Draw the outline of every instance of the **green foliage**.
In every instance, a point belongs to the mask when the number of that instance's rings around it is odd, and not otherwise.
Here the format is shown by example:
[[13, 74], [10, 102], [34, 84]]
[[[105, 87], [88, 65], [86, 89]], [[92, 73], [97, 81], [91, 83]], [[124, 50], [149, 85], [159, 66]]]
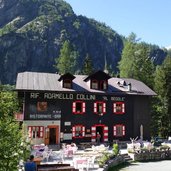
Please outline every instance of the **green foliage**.
[[73, 13], [72, 9], [69, 4], [64, 1], [60, 0], [45, 0], [43, 1], [39, 0], [41, 4], [40, 8], [39, 13], [45, 15], [52, 15], [50, 16], [56, 15], [60, 16], [65, 17], [71, 16]]
[[113, 144], [113, 146], [112, 150], [114, 154], [114, 155], [118, 155], [119, 151], [119, 147], [118, 144]]
[[13, 117], [6, 115], [0, 120], [0, 171], [17, 171], [18, 164], [20, 159], [25, 159], [26, 155], [26, 153], [27, 155], [29, 150], [28, 147], [29, 144], [28, 144], [23, 136], [22, 132], [19, 127], [19, 125], [15, 120], [14, 122]]
[[19, 125], [19, 123], [14, 120], [14, 113], [18, 111], [19, 111], [19, 104], [18, 104], [16, 92], [13, 91], [14, 87], [7, 85], [0, 85], [0, 171], [18, 171], [17, 167], [19, 162], [19, 159], [24, 159], [29, 156], [27, 156], [29, 150], [28, 147], [29, 143], [26, 142], [26, 138], [24, 137], [23, 136], [22, 130]]
[[77, 29], [79, 29], [81, 24], [80, 25], [80, 21], [78, 20], [76, 20], [73, 24], [73, 26]]
[[140, 80], [151, 88], [153, 88], [154, 82], [154, 65], [150, 57], [150, 53], [149, 46], [147, 44], [143, 43], [140, 43], [136, 45], [137, 52], [136, 50], [135, 53], [135, 58], [133, 68], [134, 66], [134, 78], [138, 80]]
[[7, 34], [11, 32], [13, 32], [17, 29], [16, 28], [13, 24], [10, 23], [4, 26], [4, 27], [0, 29], [0, 36]]
[[75, 73], [75, 69], [77, 65], [77, 61], [78, 53], [77, 51], [74, 51], [73, 47], [69, 41], [65, 41], [60, 51], [60, 55], [58, 59], [57, 57], [55, 61], [56, 62], [56, 66], [55, 66], [59, 72], [59, 73], [63, 74], [68, 73], [68, 72], [73, 74]]
[[124, 48], [122, 52], [122, 57], [120, 62], [119, 63], [120, 76], [123, 77], [129, 78], [133, 78], [139, 80], [143, 82], [147, 85], [152, 88], [154, 83], [154, 65], [150, 57], [150, 52], [149, 45], [148, 45], [145, 43], [138, 43], [134, 34], [131, 34], [127, 42], [126, 40]]
[[6, 86], [2, 86], [1, 84], [0, 89], [0, 117], [4, 117], [2, 116], [7, 115], [13, 116], [14, 112], [20, 111], [19, 110], [19, 104], [17, 99], [17, 95], [16, 92], [9, 90], [13, 88], [8, 85]]
[[86, 75], [88, 75], [92, 73], [93, 71], [93, 64], [91, 59], [89, 55], [87, 54], [84, 61], [83, 66], [82, 73]]
[[[171, 96], [171, 81], [170, 83], [171, 77], [171, 58], [169, 55], [164, 61], [162, 65], [157, 67], [156, 71], [155, 80], [155, 90], [158, 95], [157, 98], [156, 102], [154, 106], [156, 113], [153, 113], [152, 117], [155, 118], [154, 123], [156, 125], [157, 125], [159, 135], [163, 136], [161, 137], [166, 137], [170, 135], [171, 135]], [[156, 115], [155, 117], [153, 116]]]
[[131, 42], [127, 41], [129, 42], [126, 42], [124, 48], [122, 52], [122, 56], [118, 66], [120, 71], [120, 76], [123, 77], [128, 78], [132, 78], [134, 73], [133, 68], [134, 63], [135, 53], [134, 53], [136, 49], [135, 48], [135, 44]]
[[97, 161], [100, 167], [103, 167], [110, 158], [111, 154], [107, 152], [103, 153], [101, 157], [97, 159]]

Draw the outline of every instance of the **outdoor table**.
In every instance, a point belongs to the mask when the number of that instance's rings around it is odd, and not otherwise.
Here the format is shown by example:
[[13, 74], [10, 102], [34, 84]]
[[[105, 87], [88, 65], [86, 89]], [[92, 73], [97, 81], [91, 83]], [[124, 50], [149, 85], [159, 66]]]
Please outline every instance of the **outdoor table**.
[[44, 149], [45, 147], [45, 145], [39, 144], [35, 145], [34, 146], [33, 144], [32, 149], [37, 150]]
[[93, 149], [91, 148], [87, 148], [83, 151], [89, 152], [87, 151], [93, 151]]
[[42, 158], [38, 157], [36, 158], [34, 158], [34, 162], [38, 165], [40, 165], [40, 164], [42, 160]]
[[75, 158], [74, 160], [74, 164], [75, 168], [78, 168], [78, 164], [82, 164], [80, 165], [87, 164], [88, 166], [88, 158]]
[[37, 170], [39, 171], [52, 171], [65, 170], [74, 170], [76, 169], [72, 166], [66, 166], [62, 167], [53, 167], [41, 168]]

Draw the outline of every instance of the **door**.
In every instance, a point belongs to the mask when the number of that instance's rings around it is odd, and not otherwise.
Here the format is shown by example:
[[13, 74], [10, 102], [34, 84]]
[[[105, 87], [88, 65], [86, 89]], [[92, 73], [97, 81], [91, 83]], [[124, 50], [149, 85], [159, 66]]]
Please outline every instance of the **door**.
[[59, 144], [59, 126], [52, 125], [49, 125], [48, 124], [46, 133], [47, 135], [45, 140], [45, 144], [49, 145], [50, 144]]
[[96, 126], [96, 135], [100, 134], [98, 135], [100, 135], [100, 142], [103, 142], [104, 138], [103, 130], [103, 126]]
[[49, 133], [49, 144], [56, 144], [56, 128], [50, 128]]
[[91, 132], [92, 136], [91, 141], [93, 142], [97, 142], [97, 135], [100, 134], [100, 140], [101, 144], [103, 142], [108, 142], [108, 126], [100, 124], [96, 125], [95, 125], [91, 127]]

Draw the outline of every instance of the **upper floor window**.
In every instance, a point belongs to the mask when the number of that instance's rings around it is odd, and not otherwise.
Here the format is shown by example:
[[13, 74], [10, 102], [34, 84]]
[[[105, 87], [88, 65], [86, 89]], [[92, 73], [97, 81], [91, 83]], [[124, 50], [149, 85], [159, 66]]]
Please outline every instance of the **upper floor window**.
[[107, 88], [108, 84], [106, 80], [99, 81], [97, 80], [92, 80], [91, 83], [91, 87], [92, 89], [103, 90], [107, 90]]
[[47, 111], [47, 102], [37, 102], [37, 111], [39, 112], [43, 112]]
[[72, 81], [68, 79], [64, 79], [66, 80], [63, 80], [63, 88], [72, 88]]
[[113, 128], [113, 135], [117, 137], [120, 137], [125, 136], [125, 126], [121, 124], [117, 124], [119, 125], [115, 125]]
[[125, 112], [125, 106], [124, 102], [117, 102], [113, 103], [113, 113], [118, 114], [124, 114]]
[[107, 81], [101, 81], [100, 84], [100, 89], [103, 90], [107, 90]]
[[96, 80], [92, 80], [91, 87], [93, 89], [98, 89], [98, 81]]
[[94, 105], [94, 113], [98, 114], [102, 114], [106, 113], [106, 103], [104, 102], [95, 102]]
[[85, 113], [85, 102], [81, 101], [75, 101], [77, 102], [73, 102], [72, 108], [72, 112], [75, 114], [81, 114]]
[[30, 138], [43, 138], [44, 128], [43, 126], [28, 126], [29, 139]]
[[85, 135], [85, 126], [81, 125], [76, 125], [72, 127], [72, 137], [77, 138], [83, 138]]

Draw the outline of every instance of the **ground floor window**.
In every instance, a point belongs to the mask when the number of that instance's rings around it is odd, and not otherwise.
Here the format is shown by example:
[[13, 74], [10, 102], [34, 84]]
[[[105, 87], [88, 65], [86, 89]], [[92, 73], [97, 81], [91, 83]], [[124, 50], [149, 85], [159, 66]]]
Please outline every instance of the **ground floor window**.
[[115, 125], [114, 124], [113, 130], [113, 134], [116, 138], [117, 137], [125, 136], [125, 125], [119, 124]]
[[44, 128], [43, 126], [28, 126], [29, 138], [34, 138], [32, 139], [37, 138], [43, 138]]
[[72, 136], [75, 138], [83, 138], [85, 135], [85, 126], [81, 125], [76, 125], [72, 127]]

